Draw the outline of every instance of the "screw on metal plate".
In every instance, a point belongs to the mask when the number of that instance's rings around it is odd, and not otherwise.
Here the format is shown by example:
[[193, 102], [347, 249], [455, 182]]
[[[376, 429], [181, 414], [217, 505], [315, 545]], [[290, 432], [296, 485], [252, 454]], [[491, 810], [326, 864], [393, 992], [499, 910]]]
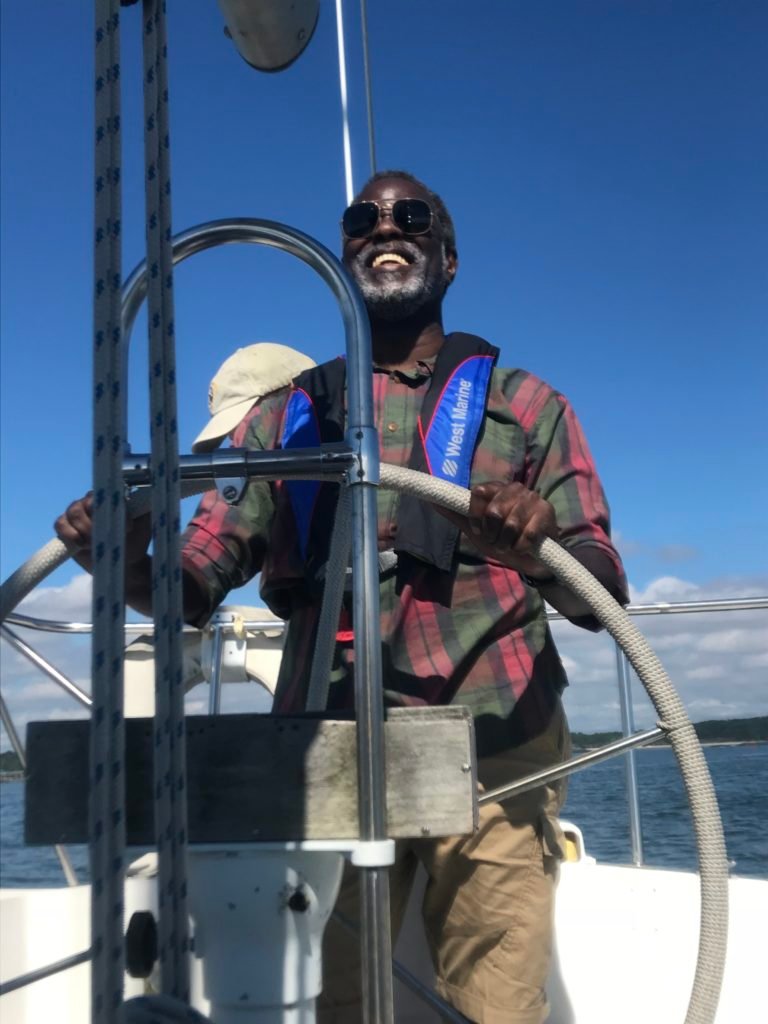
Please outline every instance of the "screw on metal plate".
[[246, 488], [248, 482], [246, 478], [222, 478], [216, 481], [217, 490], [228, 504], [236, 504], [242, 496]]

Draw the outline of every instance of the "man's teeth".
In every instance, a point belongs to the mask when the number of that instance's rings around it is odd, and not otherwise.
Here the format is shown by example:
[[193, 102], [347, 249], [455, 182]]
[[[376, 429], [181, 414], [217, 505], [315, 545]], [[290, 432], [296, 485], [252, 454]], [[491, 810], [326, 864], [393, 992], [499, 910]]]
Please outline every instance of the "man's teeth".
[[395, 253], [381, 253], [376, 256], [372, 262], [372, 266], [374, 269], [386, 263], [394, 263], [405, 266], [409, 265], [407, 260], [400, 255]]

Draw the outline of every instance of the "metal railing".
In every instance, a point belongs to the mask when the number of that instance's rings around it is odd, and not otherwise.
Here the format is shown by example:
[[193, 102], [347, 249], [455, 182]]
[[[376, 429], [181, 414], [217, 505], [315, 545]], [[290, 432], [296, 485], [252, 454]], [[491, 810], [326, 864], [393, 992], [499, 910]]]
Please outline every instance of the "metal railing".
[[[506, 799], [526, 790], [621, 754], [625, 756], [626, 782], [632, 861], [638, 866], [643, 864], [643, 839], [637, 776], [637, 765], [633, 750], [662, 738], [664, 732], [659, 728], [636, 734], [631, 697], [631, 667], [624, 652], [615, 644], [618, 691], [623, 739], [607, 745], [599, 750], [589, 751], [562, 764], [516, 781], [480, 798], [485, 803], [493, 796], [497, 799]], [[13, 632], [8, 626], [62, 634], [88, 634], [91, 630], [91, 623], [47, 620], [13, 613], [0, 628], [0, 635], [20, 653], [34, 664], [56, 684], [86, 707], [90, 706], [90, 698], [42, 655]], [[730, 613], [768, 609], [768, 595], [746, 598], [677, 602], [660, 602], [627, 606], [627, 612], [633, 616], [658, 616], [700, 613]], [[287, 625], [280, 620], [254, 619], [242, 622], [248, 632], [282, 632]], [[209, 627], [214, 631], [212, 649], [221, 652], [223, 637], [234, 629], [232, 623], [216, 622]], [[126, 623], [126, 635], [152, 634], [153, 623]], [[210, 713], [218, 713], [220, 701], [220, 687], [215, 685], [211, 688]], [[549, 609], [546, 617], [551, 621], [562, 621], [566, 617]], [[210, 674], [214, 682], [218, 679], [220, 666], [213, 663]], [[9, 738], [15, 730], [6, 710], [3, 720], [7, 717]], [[199, 632], [192, 627], [185, 627], [185, 631], [193, 633]]]
[[[639, 867], [644, 863], [642, 821], [641, 817], [635, 748], [655, 741], [664, 734], [659, 730], [652, 730], [659, 734], [643, 741], [642, 737], [650, 734], [635, 734], [633, 707], [631, 696], [632, 669], [626, 653], [615, 643], [618, 691], [622, 733], [627, 739], [635, 736], [640, 742], [628, 744], [618, 741], [590, 754], [598, 754], [612, 749], [616, 754], [625, 753], [626, 788], [632, 862]], [[768, 596], [756, 596], [748, 598], [677, 602], [660, 602], [627, 606], [626, 611], [633, 616], [658, 616], [700, 613], [729, 613], [768, 609]], [[585, 763], [579, 758], [579, 765], [574, 770], [605, 759], [601, 756], [592, 758]], [[547, 617], [552, 621], [565, 619], [560, 613], [550, 612]]]

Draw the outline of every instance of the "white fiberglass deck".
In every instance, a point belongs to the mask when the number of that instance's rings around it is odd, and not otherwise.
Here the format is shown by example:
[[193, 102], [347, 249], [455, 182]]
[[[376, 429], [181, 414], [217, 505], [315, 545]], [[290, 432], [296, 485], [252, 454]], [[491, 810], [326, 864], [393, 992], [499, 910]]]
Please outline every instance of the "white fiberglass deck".
[[[583, 855], [579, 861], [562, 865], [556, 909], [556, 956], [548, 988], [551, 1007], [550, 1024], [668, 1024], [683, 1024], [696, 957], [699, 896], [698, 878], [694, 873], [600, 864]], [[84, 886], [49, 890], [3, 890], [1, 894], [0, 963], [3, 981], [84, 950], [88, 946], [89, 889]], [[717, 1024], [737, 1024], [765, 1019], [764, 923], [768, 917], [768, 880], [733, 878], [730, 883], [731, 917], [728, 958]], [[89, 968], [82, 965], [3, 997], [2, 1024], [34, 1024], [55, 1019], [58, 1024], [89, 1024]], [[430, 964], [421, 939], [418, 912], [420, 893], [416, 891], [395, 956], [423, 981], [430, 982]], [[397, 1024], [431, 1024], [441, 1019], [401, 985], [396, 982]], [[151, 877], [131, 877], [126, 884], [127, 911], [153, 906], [154, 892]], [[197, 960], [193, 982], [198, 1008], [207, 1009]], [[127, 979], [126, 998], [142, 993], [143, 982]]]

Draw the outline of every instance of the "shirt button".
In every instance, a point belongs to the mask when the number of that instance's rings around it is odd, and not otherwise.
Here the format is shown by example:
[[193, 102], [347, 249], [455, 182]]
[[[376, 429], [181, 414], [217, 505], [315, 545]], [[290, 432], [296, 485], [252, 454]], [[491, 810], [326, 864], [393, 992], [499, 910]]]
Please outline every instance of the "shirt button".
[[398, 424], [394, 422], [391, 422], [387, 424], [387, 430], [390, 432], [394, 432], [398, 430]]

